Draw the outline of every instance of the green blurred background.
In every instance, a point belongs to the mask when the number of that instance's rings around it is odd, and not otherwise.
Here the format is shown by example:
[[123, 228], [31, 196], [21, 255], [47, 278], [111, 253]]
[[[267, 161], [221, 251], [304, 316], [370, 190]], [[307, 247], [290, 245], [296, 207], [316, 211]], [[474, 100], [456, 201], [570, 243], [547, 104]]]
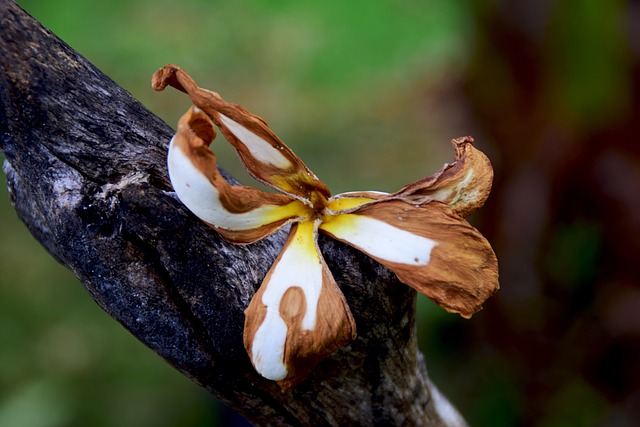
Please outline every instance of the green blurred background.
[[[23, 0], [19, 4], [172, 126], [189, 105], [187, 97], [176, 92], [156, 93], [150, 89], [150, 74], [167, 62], [182, 66], [200, 83], [268, 120], [271, 126], [335, 192], [362, 189], [390, 191], [435, 171], [453, 156], [448, 140], [470, 133], [493, 161], [496, 174], [494, 189], [486, 206], [469, 220], [491, 240], [501, 264], [501, 289], [470, 322], [448, 314], [421, 297], [418, 305], [419, 338], [432, 378], [474, 426], [634, 426], [640, 418], [640, 268], [636, 259], [640, 249], [640, 1], [524, 1], [403, 0], [302, 2], [298, 1], [123, 0], [99, 2], [75, 0]], [[204, 391], [155, 356], [94, 304], [77, 280], [43, 250], [17, 218], [8, 201], [4, 174], [0, 178], [0, 427], [236, 425], [241, 422]], [[251, 183], [228, 146], [215, 144], [222, 165], [246, 183]]]

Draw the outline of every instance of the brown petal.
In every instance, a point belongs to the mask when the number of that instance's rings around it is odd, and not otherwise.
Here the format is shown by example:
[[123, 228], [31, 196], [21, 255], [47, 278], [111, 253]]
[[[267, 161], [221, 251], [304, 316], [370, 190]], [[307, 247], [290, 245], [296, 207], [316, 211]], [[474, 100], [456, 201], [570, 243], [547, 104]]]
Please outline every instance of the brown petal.
[[301, 219], [309, 209], [300, 201], [288, 195], [266, 193], [250, 187], [230, 185], [218, 172], [215, 155], [209, 148], [215, 134], [212, 122], [201, 110], [193, 107], [179, 120], [177, 132], [171, 141], [168, 153], [168, 165], [171, 182], [179, 198], [195, 215], [214, 228], [226, 239], [235, 243], [250, 243], [267, 236], [289, 222]]
[[330, 195], [329, 190], [283, 142], [276, 136], [263, 119], [249, 112], [239, 105], [226, 102], [217, 93], [198, 87], [194, 80], [185, 72], [175, 65], [167, 65], [152, 76], [152, 85], [155, 90], [162, 90], [168, 85], [187, 93], [195, 105], [205, 113], [219, 128], [229, 142], [234, 146], [247, 170], [254, 178], [275, 189], [318, 203], [323, 202], [314, 200], [317, 192], [327, 199]]
[[493, 178], [493, 171], [489, 159], [480, 151], [473, 146], [473, 138], [467, 136], [451, 140], [455, 150], [455, 162], [446, 165], [439, 171], [433, 175], [406, 186], [392, 195], [418, 204], [433, 200], [442, 202], [450, 206], [454, 212], [465, 218], [484, 204], [490, 192]]
[[368, 204], [352, 212], [326, 218], [320, 229], [335, 238], [357, 248], [394, 271], [400, 280], [433, 300], [448, 311], [458, 313], [467, 318], [480, 309], [483, 302], [498, 290], [498, 269], [496, 257], [490, 245], [480, 232], [453, 212], [449, 207], [439, 202], [431, 202], [421, 205], [413, 205], [401, 200], [386, 199]]
[[278, 382], [284, 391], [303, 380], [320, 361], [355, 338], [355, 323], [345, 299], [332, 276], [317, 246], [317, 229], [313, 222], [307, 221], [293, 225], [288, 239], [281, 253], [267, 275], [245, 312], [244, 344], [256, 370], [264, 377]]

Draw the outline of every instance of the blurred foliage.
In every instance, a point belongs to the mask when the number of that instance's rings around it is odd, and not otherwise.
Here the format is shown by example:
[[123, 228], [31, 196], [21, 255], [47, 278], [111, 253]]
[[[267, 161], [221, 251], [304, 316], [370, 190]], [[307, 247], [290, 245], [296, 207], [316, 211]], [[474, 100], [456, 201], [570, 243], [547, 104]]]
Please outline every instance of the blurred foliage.
[[[222, 95], [267, 119], [282, 139], [293, 147], [317, 174], [336, 192], [367, 188], [393, 190], [436, 169], [452, 156], [447, 141], [462, 131], [452, 127], [440, 133], [431, 128], [442, 128], [436, 120], [426, 122], [419, 112], [428, 100], [417, 87], [435, 85], [442, 74], [453, 72], [464, 56], [464, 41], [469, 32], [468, 18], [459, 2], [432, 0], [428, 2], [322, 2], [317, 4], [292, 1], [263, 2], [253, 1], [112, 1], [93, 4], [77, 0], [21, 1], [23, 7], [137, 98], [173, 126], [189, 105], [188, 97], [173, 91], [160, 94], [150, 91], [150, 76], [156, 69], [169, 62], [181, 65], [204, 87], [219, 91]], [[220, 163], [240, 178], [249, 179], [226, 144], [219, 144], [215, 149], [222, 156]], [[396, 168], [387, 174], [389, 164], [406, 166]], [[363, 156], [364, 152], [379, 152], [380, 156]], [[441, 113], [437, 110], [430, 113], [435, 119]]]
[[[167, 62], [184, 67], [200, 84], [262, 116], [334, 192], [362, 189], [392, 190], [433, 172], [453, 156], [448, 139], [472, 133], [479, 147], [489, 154], [496, 170], [494, 190], [487, 206], [470, 220], [493, 242], [501, 264], [501, 290], [470, 322], [448, 314], [421, 296], [418, 303], [418, 329], [432, 378], [474, 426], [631, 426], [640, 416], [640, 273], [635, 256], [640, 248], [640, 202], [636, 188], [640, 180], [640, 34], [638, 1], [491, 1], [399, 0], [342, 2], [165, 0], [112, 0], [107, 2], [23, 0], [18, 3], [172, 126], [188, 107], [188, 97], [174, 91], [158, 94], [150, 89], [150, 74]], [[12, 212], [2, 176], [0, 198], [0, 426], [161, 426], [232, 425], [221, 405], [141, 345], [94, 304], [71, 273], [55, 263], [34, 240]], [[244, 182], [251, 183], [230, 148], [219, 139], [214, 147], [221, 164]]]

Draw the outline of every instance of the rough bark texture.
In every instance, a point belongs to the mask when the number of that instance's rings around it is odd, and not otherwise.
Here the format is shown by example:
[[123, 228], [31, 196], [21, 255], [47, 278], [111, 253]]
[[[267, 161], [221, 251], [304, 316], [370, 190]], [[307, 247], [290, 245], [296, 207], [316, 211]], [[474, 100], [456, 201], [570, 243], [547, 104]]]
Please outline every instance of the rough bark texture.
[[173, 194], [166, 174], [165, 155], [172, 130], [93, 66], [9, 0], [0, 0], [0, 139], [11, 198], [17, 212], [32, 233], [57, 260], [72, 269], [98, 304], [164, 359], [257, 425], [426, 425], [431, 426], [462, 425], [451, 408], [428, 380], [424, 361], [415, 344], [415, 292], [397, 281], [393, 274], [365, 256], [333, 240], [321, 239], [321, 248], [352, 309], [358, 327], [358, 338], [321, 363], [310, 377], [290, 392], [282, 393], [276, 384], [259, 376], [252, 368], [242, 342], [243, 312], [284, 242], [283, 233], [249, 246], [230, 245], [186, 210]]

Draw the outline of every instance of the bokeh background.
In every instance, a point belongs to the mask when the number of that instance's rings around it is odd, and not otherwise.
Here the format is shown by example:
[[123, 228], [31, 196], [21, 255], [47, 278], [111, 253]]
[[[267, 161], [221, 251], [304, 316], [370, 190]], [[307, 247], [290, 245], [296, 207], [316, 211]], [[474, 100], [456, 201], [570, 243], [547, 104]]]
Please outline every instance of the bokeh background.
[[[494, 189], [486, 206], [469, 220], [491, 240], [500, 261], [502, 288], [470, 322], [448, 314], [421, 296], [418, 307], [419, 339], [433, 379], [474, 426], [635, 426], [640, 418], [640, 163], [640, 2], [575, 0], [446, 0], [306, 1], [117, 0], [94, 2], [79, 0], [22, 0], [18, 3], [172, 126], [189, 105], [186, 97], [176, 92], [156, 93], [150, 89], [150, 74], [169, 61], [184, 67], [200, 84], [264, 117], [277, 132], [335, 192], [363, 189], [392, 190], [435, 171], [453, 156], [449, 139], [470, 134], [493, 161], [496, 174]], [[211, 396], [160, 360], [95, 305], [74, 276], [48, 256], [17, 218], [8, 201], [5, 178], [0, 175], [0, 426], [56, 427], [61, 426], [197, 426], [236, 425], [240, 422]], [[250, 182], [231, 150], [222, 143], [214, 145], [222, 165], [245, 182]]]

